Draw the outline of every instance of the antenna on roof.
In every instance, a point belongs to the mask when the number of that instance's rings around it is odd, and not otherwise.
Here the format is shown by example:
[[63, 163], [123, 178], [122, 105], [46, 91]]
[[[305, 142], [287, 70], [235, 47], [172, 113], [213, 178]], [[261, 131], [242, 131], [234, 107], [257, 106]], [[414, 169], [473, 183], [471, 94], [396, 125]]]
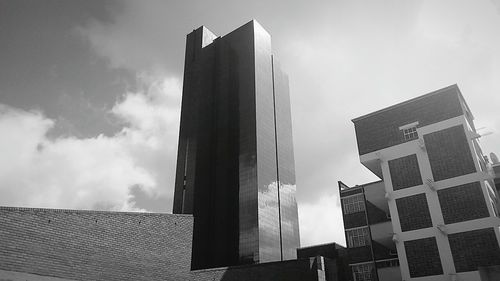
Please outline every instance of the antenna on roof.
[[489, 131], [490, 132], [486, 132], [482, 134], [477, 133], [473, 133], [474, 135], [470, 138], [472, 139], [476, 139], [486, 136], [493, 134], [493, 132]]
[[500, 162], [496, 154], [492, 152], [491, 154], [490, 152], [490, 158], [493, 163], [494, 164], [498, 164]]

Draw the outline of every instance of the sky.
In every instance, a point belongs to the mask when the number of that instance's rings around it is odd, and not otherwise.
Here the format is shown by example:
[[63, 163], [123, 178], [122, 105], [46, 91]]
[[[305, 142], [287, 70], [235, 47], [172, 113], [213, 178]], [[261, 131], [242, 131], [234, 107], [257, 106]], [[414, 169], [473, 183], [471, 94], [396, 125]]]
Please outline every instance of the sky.
[[252, 19], [256, 19], [272, 36], [273, 49], [284, 71], [289, 74], [301, 242], [302, 246], [333, 242], [345, 244], [337, 181], [341, 180], [349, 186], [375, 181], [377, 177], [360, 164], [352, 119], [426, 93], [454, 84], [458, 85], [474, 115], [484, 153], [500, 151], [500, 0], [369, 0], [291, 1], [287, 0], [249, 1], [154, 1], [108, 1], [82, 0], [52, 1], [0, 0], [0, 201], [0, 205], [34, 207], [129, 211], [171, 212], [180, 110], [185, 38], [188, 33], [203, 25], [219, 36], [223, 36]]

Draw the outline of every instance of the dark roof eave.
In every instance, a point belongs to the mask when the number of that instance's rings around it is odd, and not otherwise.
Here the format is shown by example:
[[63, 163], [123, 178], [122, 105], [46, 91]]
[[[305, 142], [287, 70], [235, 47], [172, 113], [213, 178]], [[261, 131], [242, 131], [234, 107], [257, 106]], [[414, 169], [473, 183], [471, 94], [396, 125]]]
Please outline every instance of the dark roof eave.
[[457, 84], [453, 84], [453, 85], [448, 86], [434, 91], [414, 98], [404, 101], [388, 107], [378, 110], [362, 116], [352, 119], [350, 120], [354, 123], [361, 120], [389, 110], [409, 103], [430, 96], [441, 93], [441, 92], [449, 90], [454, 88], [460, 96], [470, 113], [470, 110], [461, 93], [459, 88]]

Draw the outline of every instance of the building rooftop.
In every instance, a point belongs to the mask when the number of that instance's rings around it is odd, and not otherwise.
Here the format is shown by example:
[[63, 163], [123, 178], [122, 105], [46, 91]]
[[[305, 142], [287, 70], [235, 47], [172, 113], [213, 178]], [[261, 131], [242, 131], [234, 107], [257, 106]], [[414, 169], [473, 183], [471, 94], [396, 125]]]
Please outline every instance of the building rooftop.
[[355, 123], [356, 122], [363, 119], [382, 113], [401, 106], [411, 103], [424, 98], [442, 93], [453, 89], [456, 90], [461, 98], [461, 100], [467, 108], [467, 109], [470, 113], [470, 110], [457, 84], [453, 84], [453, 85], [448, 86], [417, 97], [396, 104], [376, 111], [370, 113], [353, 119], [351, 121]]
[[342, 182], [343, 181], [338, 181], [339, 187], [341, 192], [342, 191], [351, 190], [359, 188], [361, 188], [378, 183], [382, 182], [384, 180], [378, 180], [376, 181], [375, 181], [359, 185], [351, 186], [351, 187]]

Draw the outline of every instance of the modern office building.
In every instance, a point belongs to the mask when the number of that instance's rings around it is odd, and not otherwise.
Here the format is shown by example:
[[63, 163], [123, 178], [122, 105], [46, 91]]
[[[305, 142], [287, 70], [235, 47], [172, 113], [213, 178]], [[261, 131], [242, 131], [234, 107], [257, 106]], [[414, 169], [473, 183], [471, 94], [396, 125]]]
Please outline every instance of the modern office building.
[[347, 262], [350, 273], [349, 280], [364, 281], [372, 280], [387, 281], [401, 281], [401, 274], [396, 246], [393, 240], [393, 230], [388, 202], [385, 197], [385, 186], [383, 181], [378, 181], [361, 185], [350, 187], [339, 180], [339, 191], [342, 209], [348, 256]]
[[[497, 208], [498, 196], [488, 164], [479, 145], [480, 136], [476, 131], [473, 121], [473, 116], [456, 84], [360, 117], [353, 120], [361, 163], [383, 180], [384, 196], [387, 201], [394, 234], [392, 238], [395, 244], [400, 265], [402, 280], [417, 280], [421, 281], [434, 280], [485, 280], [484, 267], [500, 265], [499, 231], [500, 221]], [[366, 236], [371, 234], [363, 231], [361, 237], [368, 240]], [[365, 194], [370, 188], [364, 187]]]
[[299, 245], [298, 217], [295, 196], [296, 192], [290, 106], [287, 77], [281, 70], [272, 52], [270, 35], [254, 20], [219, 38], [203, 26], [187, 35], [181, 118], [173, 212], [177, 214], [194, 214], [194, 223], [192, 269], [244, 264], [249, 264], [294, 259]]

